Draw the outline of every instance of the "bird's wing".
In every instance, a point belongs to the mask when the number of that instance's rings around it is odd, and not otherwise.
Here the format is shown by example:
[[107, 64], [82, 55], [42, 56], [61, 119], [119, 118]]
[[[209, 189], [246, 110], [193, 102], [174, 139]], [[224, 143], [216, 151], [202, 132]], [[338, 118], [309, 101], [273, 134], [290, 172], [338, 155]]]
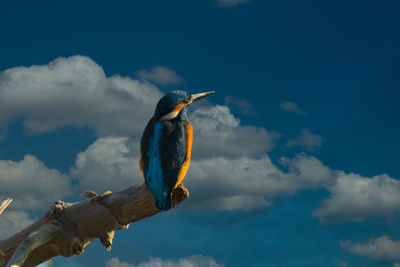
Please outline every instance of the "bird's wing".
[[177, 183], [181, 169], [186, 157], [186, 141], [183, 123], [175, 121], [173, 122], [168, 121], [158, 122], [154, 122], [154, 120], [150, 120], [143, 134], [141, 141], [141, 157], [143, 165], [143, 171], [147, 187], [152, 194], [156, 204], [159, 209], [166, 210], [170, 208], [172, 204], [171, 193]]
[[160, 142], [160, 152], [161, 164], [165, 180], [168, 186], [169, 194], [174, 189], [178, 181], [180, 171], [185, 161], [186, 157], [187, 148], [186, 141], [186, 134], [183, 122], [179, 121], [166, 121], [163, 129], [163, 133]]
[[140, 166], [138, 162], [140, 172], [141, 171], [142, 173], [143, 171], [144, 177], [146, 177], [146, 175], [149, 163], [149, 157], [148, 152], [150, 148], [151, 137], [152, 137], [154, 129], [154, 124], [153, 119], [150, 119], [143, 133], [141, 140], [141, 155], [139, 159], [140, 162], [141, 160], [141, 164]]

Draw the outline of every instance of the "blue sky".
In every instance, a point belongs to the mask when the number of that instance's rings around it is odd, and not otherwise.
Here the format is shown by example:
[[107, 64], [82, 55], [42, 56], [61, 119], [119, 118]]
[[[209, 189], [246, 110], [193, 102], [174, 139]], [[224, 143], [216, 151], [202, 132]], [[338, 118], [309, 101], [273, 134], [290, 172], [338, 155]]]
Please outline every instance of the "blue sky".
[[[118, 189], [140, 181], [136, 166], [139, 138], [161, 94], [173, 89], [184, 89], [191, 93], [214, 90], [216, 94], [191, 108], [190, 118], [194, 128], [193, 162], [184, 183], [191, 192], [191, 198], [174, 210], [139, 222], [116, 234], [112, 251], [108, 252], [94, 240], [82, 256], [53, 260], [54, 266], [96, 266], [119, 267], [163, 265], [168, 266], [344, 266], [397, 266], [400, 262], [400, 238], [398, 215], [400, 208], [399, 121], [400, 56], [399, 3], [395, 1], [266, 1], [260, 0], [150, 1], [22, 2], [2, 3], [0, 10], [0, 150], [0, 192], [13, 197], [14, 201], [0, 219], [0, 236], [4, 237], [38, 217], [57, 198], [77, 202], [83, 190], [92, 189], [99, 192]], [[13, 219], [19, 221], [6, 231]]]

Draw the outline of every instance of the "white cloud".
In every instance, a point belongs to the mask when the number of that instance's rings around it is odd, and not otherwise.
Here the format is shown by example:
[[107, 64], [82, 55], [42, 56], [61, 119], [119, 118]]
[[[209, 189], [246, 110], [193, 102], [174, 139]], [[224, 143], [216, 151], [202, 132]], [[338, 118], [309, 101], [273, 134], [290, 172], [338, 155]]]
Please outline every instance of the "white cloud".
[[289, 173], [288, 171], [286, 175], [296, 184], [296, 188], [303, 189], [315, 189], [323, 187], [329, 187], [334, 181], [336, 177], [336, 171], [331, 170], [330, 168], [326, 166], [318, 159], [312, 156], [308, 156], [308, 155], [304, 153], [297, 154], [293, 159], [284, 158], [283, 157], [279, 160], [280, 164], [289, 168]]
[[33, 223], [33, 219], [29, 217], [28, 213], [23, 211], [5, 211], [0, 217], [0, 240], [1, 240], [10, 236], [21, 230], [32, 223]]
[[149, 71], [145, 70], [141, 70], [136, 73], [137, 75], [140, 79], [149, 81], [154, 82], [161, 85], [176, 84], [180, 84], [184, 82], [184, 80], [178, 75], [177, 75], [175, 71], [167, 67], [163, 66], [155, 66]]
[[353, 243], [349, 241], [344, 241], [346, 242], [341, 241], [340, 246], [344, 249], [349, 251], [352, 253], [372, 258], [376, 259], [389, 260], [400, 260], [400, 241], [391, 240], [391, 238], [385, 235], [382, 236], [375, 239], [371, 239], [364, 243]]
[[[191, 198], [185, 205], [193, 205], [209, 209], [243, 209], [248, 210], [268, 206], [273, 198], [287, 194], [292, 194], [299, 190], [306, 189], [326, 188], [330, 195], [312, 215], [319, 217], [321, 222], [360, 221], [372, 216], [390, 217], [400, 210], [400, 182], [385, 175], [368, 178], [331, 169], [314, 157], [301, 154], [292, 159], [282, 158], [279, 162], [290, 170], [285, 172], [272, 163], [270, 159], [264, 152], [273, 147], [273, 135], [260, 127], [241, 125], [239, 120], [232, 115], [227, 106], [204, 106], [195, 110], [191, 116], [194, 132], [193, 159], [184, 183], [191, 192]], [[114, 190], [142, 181], [136, 166], [139, 150], [139, 140], [135, 138], [131, 139], [124, 137], [118, 138], [110, 137], [99, 139], [86, 150], [78, 154], [75, 165], [71, 170], [71, 175], [78, 178], [81, 189], [101, 192], [109, 189]]]
[[[211, 194], [210, 198], [218, 202], [216, 205], [210, 202], [210, 206], [206, 203], [204, 198], [193, 198], [193, 202], [208, 207], [217, 207], [223, 209], [234, 209], [238, 208], [253, 209], [270, 204], [266, 198], [271, 198], [276, 190], [278, 195], [281, 190], [293, 192], [292, 185], [281, 185], [284, 181], [279, 176], [283, 174], [274, 166], [266, 155], [259, 159], [248, 157], [260, 154], [272, 146], [272, 138], [265, 129], [251, 126], [241, 126], [239, 120], [232, 115], [227, 107], [221, 106], [199, 108], [191, 115], [195, 133], [192, 166], [187, 177], [194, 197], [198, 191], [202, 194]], [[144, 180], [140, 175], [136, 164], [139, 154], [139, 140], [135, 138], [119, 137], [101, 137], [87, 149], [77, 155], [75, 166], [71, 169], [70, 176], [78, 178], [81, 190], [94, 190], [101, 193], [106, 190], [115, 190]], [[249, 188], [245, 190], [241, 178], [247, 178]], [[236, 174], [231, 176], [231, 170], [235, 170]], [[214, 185], [209, 191], [209, 184]], [[279, 189], [280, 185], [285, 189]], [[206, 174], [201, 172], [207, 170]], [[232, 191], [227, 190], [232, 187]], [[258, 185], [259, 181], [262, 185]]]
[[[284, 194], [292, 194], [299, 190], [309, 188], [318, 188], [330, 183], [334, 173], [315, 158], [302, 154], [293, 159], [282, 159], [281, 163], [288, 167], [289, 171], [285, 173], [272, 163], [269, 157], [264, 154], [261, 158], [243, 157], [234, 158], [214, 157], [191, 161], [191, 166], [184, 182], [191, 192], [191, 197], [185, 205], [208, 209], [221, 209], [225, 210], [242, 209], [249, 210], [269, 206], [271, 199]], [[84, 190], [94, 190], [101, 193], [106, 190], [118, 189], [144, 180], [139, 175], [136, 164], [139, 149], [137, 140], [131, 140], [127, 138], [100, 138], [85, 151], [78, 154], [75, 166], [71, 171], [71, 176], [78, 177], [80, 186]]]
[[204, 106], [197, 109], [190, 116], [190, 120], [193, 126], [194, 135], [193, 148], [193, 153], [195, 158], [209, 158], [218, 156], [231, 157], [235, 157], [255, 155], [260, 155], [270, 150], [274, 147], [274, 140], [278, 135], [270, 132], [261, 127], [241, 125], [239, 119], [235, 118], [226, 106], [217, 105], [215, 106]]
[[251, 1], [249, 0], [216, 0], [216, 6], [221, 7], [232, 7], [237, 6], [244, 3]]
[[[162, 260], [161, 258], [151, 257], [148, 261], [144, 262], [138, 264], [137, 267], [224, 267], [224, 265], [217, 263], [215, 259], [211, 257], [208, 257], [200, 255], [194, 255], [186, 257], [176, 260]], [[135, 267], [135, 264], [130, 264], [126, 262], [122, 262], [117, 258], [113, 258], [106, 262], [106, 267]]]
[[317, 188], [329, 183], [332, 178], [332, 173], [329, 168], [324, 167], [320, 161], [313, 157], [302, 154], [291, 160], [285, 159], [285, 164], [289, 167], [290, 171], [286, 173], [282, 171], [271, 162], [270, 158], [266, 155], [258, 159], [250, 158], [227, 159], [222, 157], [197, 161], [192, 162], [187, 178], [184, 182], [187, 187], [191, 190], [191, 201], [184, 205], [198, 205], [205, 208], [212, 209], [220, 209], [227, 210], [240, 209], [249, 210], [269, 206], [272, 199], [279, 196], [287, 194], [292, 194], [299, 190], [309, 188]]
[[22, 161], [18, 162], [3, 160], [0, 161], [0, 187], [2, 192], [13, 199], [13, 204], [6, 210], [44, 209], [49, 208], [54, 201], [70, 194], [71, 193], [70, 184], [70, 180], [67, 175], [63, 175], [56, 170], [46, 168], [42, 162], [34, 156], [30, 155], [26, 155]]
[[390, 218], [396, 213], [400, 211], [400, 181], [392, 178], [384, 174], [368, 178], [353, 173], [347, 174], [343, 172], [337, 172], [337, 177], [332, 185], [328, 186], [327, 189], [330, 193], [330, 197], [323, 201], [320, 208], [313, 213], [313, 215], [319, 217], [322, 222], [360, 221], [362, 221], [369, 217], [376, 216]]
[[315, 147], [321, 147], [322, 145], [322, 138], [321, 136], [312, 134], [309, 129], [302, 129], [301, 133], [300, 134], [295, 140], [291, 140], [285, 145], [289, 147], [297, 146], [301, 146], [310, 151], [314, 150]]
[[[103, 136], [86, 150], [78, 154], [75, 165], [71, 170], [71, 174], [79, 179], [81, 188], [99, 191], [118, 189], [141, 180], [136, 165], [139, 148], [139, 138], [161, 94], [157, 88], [149, 83], [118, 76], [106, 77], [102, 68], [87, 57], [76, 56], [67, 58], [59, 58], [43, 66], [20, 67], [8, 69], [0, 74], [0, 124], [3, 134], [9, 121], [23, 116], [26, 129], [32, 133], [54, 130], [64, 125], [90, 126], [103, 135], [110, 135], [115, 137]], [[226, 106], [203, 105], [190, 115], [194, 130], [193, 162], [185, 181], [192, 191], [192, 203], [210, 208], [235, 209], [249, 209], [267, 206], [274, 197], [284, 194], [291, 194], [301, 189], [325, 187], [331, 194], [314, 213], [321, 221], [332, 222], [351, 220], [363, 220], [371, 216], [389, 217], [398, 212], [400, 187], [398, 181], [385, 175], [369, 178], [332, 170], [315, 158], [303, 155], [290, 160], [284, 158], [280, 161], [290, 169], [287, 173], [274, 165], [265, 153], [273, 148], [276, 135], [261, 127], [242, 125]], [[0, 161], [0, 189], [14, 200], [11, 210], [47, 208], [56, 198], [62, 198], [70, 193], [70, 178], [46, 167], [36, 157], [27, 155], [24, 160], [18, 162]], [[321, 143], [316, 136], [304, 131], [296, 143], [311, 148]], [[283, 102], [282, 109], [304, 114], [295, 102]], [[130, 140], [123, 136], [133, 136]]]
[[303, 115], [307, 113], [306, 112], [299, 108], [298, 104], [294, 102], [288, 101], [284, 101], [286, 102], [282, 102], [280, 106], [282, 110], [289, 111], [287, 112], [292, 112]]
[[93, 190], [99, 193], [109, 190], [116, 190], [144, 180], [140, 176], [136, 162], [139, 154], [139, 140], [130, 141], [128, 137], [113, 138], [115, 137], [105, 137], [98, 139], [83, 152], [80, 152], [77, 156], [75, 165], [71, 170], [71, 176], [78, 178], [80, 186], [83, 190]]
[[6, 70], [0, 74], [0, 127], [3, 133], [7, 132], [5, 128], [10, 121], [23, 116], [25, 129], [31, 133], [39, 133], [53, 130], [66, 125], [71, 125], [79, 127], [90, 126], [102, 135], [129, 135], [141, 133], [148, 120], [153, 114], [155, 105], [162, 94], [155, 86], [149, 83], [115, 75], [107, 78], [102, 68], [88, 57], [79, 56], [64, 58], [59, 58], [46, 65], [26, 67], [17, 67]]
[[235, 209], [252, 209], [271, 205], [267, 200], [283, 191], [287, 192], [293, 190], [285, 175], [271, 163], [269, 157], [265, 155], [263, 158], [257, 159], [246, 158], [232, 159], [228, 159], [221, 157], [196, 161], [192, 162], [187, 177], [184, 182], [191, 192], [191, 201], [185, 204], [199, 205], [206, 208], [230, 210]]

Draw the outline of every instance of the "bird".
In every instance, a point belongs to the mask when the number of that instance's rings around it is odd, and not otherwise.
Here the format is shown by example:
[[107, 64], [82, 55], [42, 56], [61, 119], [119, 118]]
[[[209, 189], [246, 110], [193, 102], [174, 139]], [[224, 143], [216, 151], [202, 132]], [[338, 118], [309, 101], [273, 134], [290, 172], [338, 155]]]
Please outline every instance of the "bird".
[[146, 185], [153, 197], [156, 205], [159, 210], [169, 210], [172, 206], [172, 192], [177, 186], [181, 184], [188, 170], [190, 162], [193, 139], [193, 131], [187, 115], [188, 108], [192, 103], [209, 95], [214, 93], [214, 91], [188, 95], [187, 91], [175, 90], [164, 95], [158, 102], [153, 116], [147, 124], [141, 138], [140, 145], [140, 156], [138, 162], [138, 166], [141, 173], [145, 180]]

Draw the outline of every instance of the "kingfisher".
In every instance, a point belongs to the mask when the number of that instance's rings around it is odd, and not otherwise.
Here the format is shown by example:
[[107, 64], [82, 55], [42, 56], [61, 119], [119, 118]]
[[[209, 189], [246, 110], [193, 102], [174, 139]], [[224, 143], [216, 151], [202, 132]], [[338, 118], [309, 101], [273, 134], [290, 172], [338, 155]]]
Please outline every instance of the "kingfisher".
[[149, 121], [143, 133], [141, 140], [141, 156], [139, 157], [138, 166], [145, 180], [148, 189], [152, 194], [156, 205], [159, 210], [169, 210], [172, 206], [172, 192], [183, 180], [189, 168], [193, 138], [193, 132], [192, 127], [187, 116], [188, 107], [194, 102], [207, 96], [215, 92], [206, 92], [189, 95], [184, 91], [176, 90], [168, 93], [161, 98], [156, 107], [154, 115]]

